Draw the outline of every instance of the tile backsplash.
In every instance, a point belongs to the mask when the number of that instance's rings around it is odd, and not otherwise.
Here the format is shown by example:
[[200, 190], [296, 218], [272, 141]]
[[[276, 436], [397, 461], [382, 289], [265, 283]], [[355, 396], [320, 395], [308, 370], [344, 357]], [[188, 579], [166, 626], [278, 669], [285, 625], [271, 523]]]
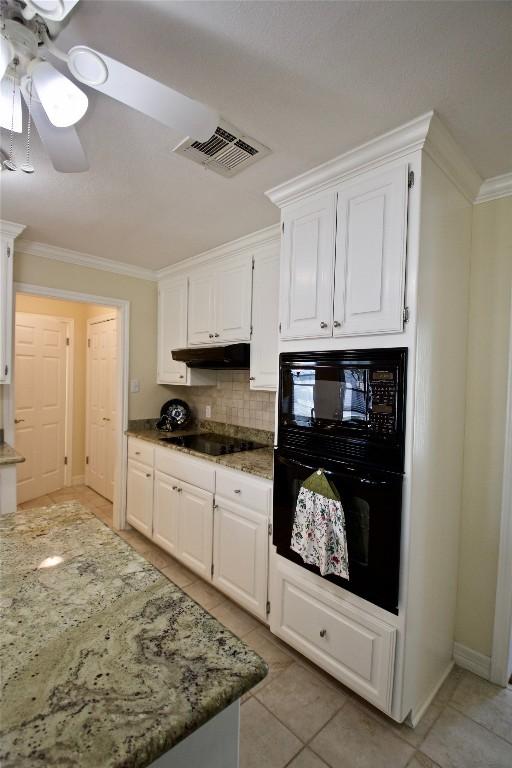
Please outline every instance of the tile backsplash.
[[190, 406], [197, 419], [206, 419], [206, 407], [211, 406], [211, 420], [231, 424], [273, 431], [275, 426], [275, 400], [276, 396], [275, 392], [255, 391], [250, 389], [248, 369], [243, 371], [218, 371], [218, 386], [206, 387], [164, 387], [170, 393], [168, 398], [175, 397], [185, 400]]

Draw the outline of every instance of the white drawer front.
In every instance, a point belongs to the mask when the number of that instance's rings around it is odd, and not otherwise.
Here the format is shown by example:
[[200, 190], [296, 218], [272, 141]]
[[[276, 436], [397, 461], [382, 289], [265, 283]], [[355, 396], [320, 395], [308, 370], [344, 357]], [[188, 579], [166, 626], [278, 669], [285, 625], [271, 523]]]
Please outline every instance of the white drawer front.
[[215, 489], [215, 466], [213, 463], [202, 461], [191, 456], [171, 449], [165, 448], [155, 447], [155, 468], [159, 471], [177, 478], [194, 486], [213, 493]]
[[154, 457], [154, 446], [150, 443], [146, 441], [131, 437], [128, 437], [128, 457], [146, 465], [153, 467]]
[[370, 615], [341, 599], [333, 596], [282, 571], [278, 566], [274, 571], [271, 599], [272, 610], [270, 620], [271, 631], [276, 634], [374, 705], [386, 712], [391, 711], [396, 628]]
[[270, 500], [271, 484], [252, 478], [241, 472], [232, 471], [228, 471], [221, 469], [217, 469], [216, 478], [216, 494], [253, 510], [267, 514], [270, 507]]

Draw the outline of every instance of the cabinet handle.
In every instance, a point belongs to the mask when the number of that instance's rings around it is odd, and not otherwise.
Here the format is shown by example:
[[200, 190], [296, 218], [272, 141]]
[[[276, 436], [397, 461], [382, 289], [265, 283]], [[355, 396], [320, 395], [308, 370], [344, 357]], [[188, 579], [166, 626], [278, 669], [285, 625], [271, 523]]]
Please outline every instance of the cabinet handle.
[[334, 323], [334, 327], [337, 328], [341, 327], [341, 323], [339, 321], [335, 320]]
[[216, 333], [215, 332], [214, 337], [217, 338], [219, 337], [219, 333]]
[[110, 421], [110, 418], [104, 417], [102, 417], [102, 420], [108, 422]]
[[326, 629], [322, 629], [319, 634], [321, 635], [319, 636], [323, 638], [326, 637], [327, 633]]
[[178, 487], [177, 490], [178, 493], [182, 493], [182, 488], [180, 487]]
[[19, 419], [14, 419], [14, 423], [16, 424], [26, 421], [22, 418], [17, 418]]
[[320, 325], [321, 328], [327, 328], [328, 324], [325, 322], [321, 322]]
[[185, 375], [181, 374], [179, 376], [180, 379], [182, 379], [185, 377], [183, 376]]
[[135, 451], [135, 455], [139, 456], [140, 455], [140, 451]]
[[172, 486], [172, 490], [175, 491], [179, 490], [178, 489], [178, 487], [176, 486]]
[[241, 490], [239, 489], [234, 489], [234, 493], [237, 494], [241, 494]]
[[254, 376], [250, 376], [249, 379], [249, 381], [255, 381], [256, 379], [256, 377]]
[[149, 478], [151, 477], [151, 473], [146, 473], [146, 477]]
[[213, 338], [215, 336], [211, 333], [208, 334], [209, 338]]

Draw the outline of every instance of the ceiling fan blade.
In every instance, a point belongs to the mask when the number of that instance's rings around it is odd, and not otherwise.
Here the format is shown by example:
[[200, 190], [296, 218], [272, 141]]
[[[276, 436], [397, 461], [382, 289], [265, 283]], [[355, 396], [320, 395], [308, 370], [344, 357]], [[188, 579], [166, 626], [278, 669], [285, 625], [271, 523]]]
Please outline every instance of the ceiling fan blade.
[[104, 54], [85, 46], [75, 46], [68, 53], [68, 67], [76, 79], [117, 100], [188, 136], [203, 141], [211, 137], [218, 125], [220, 117], [216, 111], [141, 73]]
[[[74, 127], [56, 128], [50, 122], [41, 104], [33, 95], [30, 108], [32, 119], [43, 144], [56, 171], [67, 173], [74, 173], [86, 171], [89, 167], [86, 156], [78, 135]], [[27, 105], [29, 101], [25, 87], [22, 87], [22, 93]]]

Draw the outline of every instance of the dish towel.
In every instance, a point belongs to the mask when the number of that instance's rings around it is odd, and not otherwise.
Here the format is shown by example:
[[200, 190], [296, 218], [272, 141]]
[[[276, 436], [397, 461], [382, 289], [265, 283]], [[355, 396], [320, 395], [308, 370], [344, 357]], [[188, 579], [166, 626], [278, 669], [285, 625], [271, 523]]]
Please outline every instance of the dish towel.
[[299, 555], [305, 563], [317, 566], [322, 576], [329, 574], [349, 578], [345, 517], [339, 494], [322, 470], [317, 470], [305, 480], [300, 489], [297, 500], [290, 548]]

